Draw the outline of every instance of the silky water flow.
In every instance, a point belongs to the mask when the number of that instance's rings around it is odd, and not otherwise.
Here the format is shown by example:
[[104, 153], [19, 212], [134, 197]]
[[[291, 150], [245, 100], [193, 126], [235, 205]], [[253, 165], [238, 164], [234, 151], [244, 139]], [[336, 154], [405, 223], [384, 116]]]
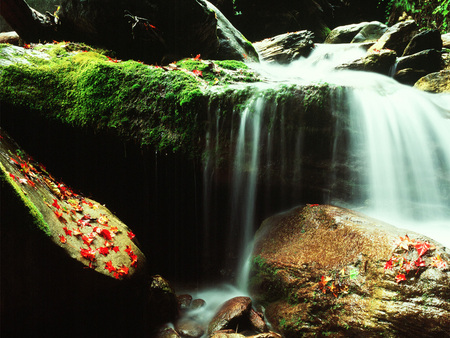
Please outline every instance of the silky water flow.
[[[206, 324], [221, 304], [233, 296], [249, 294], [247, 290], [252, 240], [257, 225], [257, 201], [265, 201], [265, 205], [275, 206], [273, 213], [284, 211], [283, 209], [304, 203], [305, 196], [291, 192], [289, 184], [302, 191], [302, 160], [307, 144], [318, 143], [305, 135], [305, 126], [297, 125], [285, 117], [287, 107], [283, 106], [282, 93], [287, 86], [298, 85], [304, 86], [325, 84], [337, 88], [332, 97], [335, 121], [331, 143], [326, 145], [331, 149], [331, 168], [322, 199], [310, 203], [329, 203], [353, 209], [396, 226], [426, 235], [450, 247], [450, 95], [426, 93], [398, 83], [389, 77], [361, 71], [335, 70], [335, 67], [365, 55], [365, 51], [355, 45], [317, 45], [310, 57], [293, 62], [289, 65], [257, 64], [251, 66], [268, 79], [267, 83], [246, 85], [253, 90], [246, 103], [233, 110], [231, 121], [226, 122], [220, 104], [210, 111], [206, 147], [209, 151], [205, 157], [203, 186], [204, 204], [204, 235], [213, 247], [215, 242], [209, 239], [216, 220], [210, 215], [209, 210], [222, 207], [226, 209], [228, 238], [221, 238], [229, 249], [238, 256], [234, 283], [196, 292], [193, 296], [205, 299], [208, 306], [189, 314]], [[351, 199], [345, 200], [342, 194], [335, 194], [333, 187], [341, 180], [338, 161], [344, 157], [357, 184], [349, 187]], [[217, 186], [222, 178], [218, 177], [225, 155], [218, 154], [225, 138], [229, 144], [227, 182], [231, 182], [231, 190], [225, 200]], [[270, 186], [283, 180], [275, 197], [270, 196]], [[205, 245], [205, 257], [214, 253]], [[270, 168], [276, 162], [276, 173], [270, 173]], [[277, 100], [267, 93], [279, 92]]]

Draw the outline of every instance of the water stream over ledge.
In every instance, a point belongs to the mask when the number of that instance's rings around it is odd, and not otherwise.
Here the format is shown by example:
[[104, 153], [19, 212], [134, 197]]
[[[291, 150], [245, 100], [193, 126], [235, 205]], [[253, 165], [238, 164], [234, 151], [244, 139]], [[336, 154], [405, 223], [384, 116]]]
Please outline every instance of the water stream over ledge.
[[[351, 208], [399, 227], [422, 233], [450, 247], [450, 150], [446, 149], [450, 144], [450, 94], [429, 94], [400, 84], [388, 77], [379, 74], [344, 70], [334, 71], [334, 67], [364, 55], [365, 51], [350, 45], [319, 45], [310, 57], [284, 66], [263, 64], [251, 66], [268, 78], [267, 83], [247, 85], [251, 93], [245, 103], [234, 108], [232, 116], [225, 117], [220, 104], [210, 110], [203, 179], [205, 262], [210, 261], [217, 254], [216, 241], [226, 241], [227, 258], [218, 265], [223, 267], [225, 276], [231, 276], [237, 287], [225, 287], [196, 295], [218, 306], [204, 310], [211, 315], [220, 304], [215, 299], [225, 300], [233, 296], [247, 294], [246, 290], [252, 237], [261, 220], [273, 214], [303, 203], [328, 203]], [[326, 89], [329, 100], [328, 111], [308, 111], [310, 96], [304, 95], [300, 101], [295, 101], [296, 93], [308, 91], [310, 85], [315, 90]], [[226, 225], [229, 238], [221, 238], [217, 230], [220, 214], [225, 216], [219, 221]], [[320, 108], [321, 102], [315, 102], [316, 107]], [[241, 88], [231, 94], [236, 96]], [[310, 189], [307, 184], [316, 186]]]

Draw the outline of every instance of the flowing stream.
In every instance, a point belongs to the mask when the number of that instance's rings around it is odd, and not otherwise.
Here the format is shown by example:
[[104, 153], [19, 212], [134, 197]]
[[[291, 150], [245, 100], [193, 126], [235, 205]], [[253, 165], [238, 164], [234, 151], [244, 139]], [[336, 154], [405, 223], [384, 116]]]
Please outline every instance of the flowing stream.
[[[210, 150], [204, 161], [204, 235], [210, 243], [205, 244], [205, 254], [211, 259], [214, 255], [214, 223], [219, 221], [210, 215], [228, 215], [222, 223], [227, 223], [228, 238], [218, 238], [227, 242], [227, 252], [231, 252], [231, 269], [238, 273], [232, 277], [237, 288], [229, 286], [193, 295], [205, 298], [207, 302], [217, 305], [235, 295], [247, 294], [248, 258], [251, 251], [251, 240], [262, 219], [273, 214], [303, 203], [329, 203], [354, 209], [399, 227], [425, 234], [450, 247], [450, 94], [429, 94], [400, 84], [388, 77], [372, 73], [343, 70], [335, 71], [334, 67], [365, 55], [365, 51], [353, 45], [318, 45], [309, 58], [297, 61], [286, 66], [265, 64], [251, 65], [269, 79], [268, 83], [248, 85], [253, 91], [244, 104], [234, 108], [232, 117], [227, 120], [220, 104], [210, 111], [206, 148]], [[311, 117], [296, 117], [302, 114], [288, 114], [297, 105], [288, 102], [286, 87], [294, 85], [334, 87], [331, 99], [333, 110], [330, 115], [313, 117], [313, 125], [309, 124]], [[324, 150], [329, 162], [324, 161], [324, 180], [310, 183], [318, 186], [317, 193], [305, 194], [309, 171], [307, 159]], [[323, 119], [329, 120], [329, 126], [324, 126], [323, 138], [315, 139], [314, 131], [323, 125]], [[197, 315], [210, 319], [215, 309], [207, 308], [205, 313]], [[222, 182], [230, 182], [224, 198]], [[219, 147], [228, 139], [228, 148], [224, 150]]]

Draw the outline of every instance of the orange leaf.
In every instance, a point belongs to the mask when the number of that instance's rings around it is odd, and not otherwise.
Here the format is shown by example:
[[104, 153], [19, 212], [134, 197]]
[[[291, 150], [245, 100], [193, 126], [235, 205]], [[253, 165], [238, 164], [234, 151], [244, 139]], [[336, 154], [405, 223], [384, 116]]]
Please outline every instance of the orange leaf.
[[426, 242], [424, 242], [418, 241], [414, 246], [416, 249], [419, 255], [419, 257], [423, 255], [427, 252], [430, 247], [430, 244]]
[[111, 273], [112, 272], [116, 271], [116, 268], [113, 266], [111, 261], [110, 261], [106, 263], [105, 268], [106, 269]]
[[96, 251], [93, 249], [86, 249], [80, 248], [80, 252], [82, 256], [92, 262], [93, 261], [95, 260]]
[[67, 240], [63, 235], [59, 235], [60, 241], [62, 243], [66, 243], [67, 241]]
[[201, 54], [197, 54], [195, 58], [193, 59], [196, 60], [200, 60], [201, 58]]
[[127, 233], [129, 238], [132, 240], [135, 236], [135, 235], [132, 231], [128, 231]]
[[400, 283], [402, 281], [406, 281], [406, 276], [403, 274], [399, 274], [396, 276], [396, 280], [394, 280], [398, 283]]

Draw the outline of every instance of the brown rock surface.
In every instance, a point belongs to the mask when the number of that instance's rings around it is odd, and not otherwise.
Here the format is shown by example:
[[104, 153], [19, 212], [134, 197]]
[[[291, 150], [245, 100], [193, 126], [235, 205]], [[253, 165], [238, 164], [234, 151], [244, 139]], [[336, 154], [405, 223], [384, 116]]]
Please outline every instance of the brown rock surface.
[[[437, 243], [419, 234], [396, 228], [349, 210], [331, 206], [307, 205], [267, 219], [257, 232], [253, 258], [251, 289], [253, 299], [265, 304], [267, 320], [285, 337], [297, 337], [303, 334], [319, 334], [324, 332], [341, 336], [368, 336], [380, 333], [400, 337], [411, 335], [422, 337], [448, 335], [450, 324], [450, 290], [449, 251]], [[416, 246], [429, 244], [429, 249], [420, 255]], [[439, 259], [443, 264], [437, 267]]]

